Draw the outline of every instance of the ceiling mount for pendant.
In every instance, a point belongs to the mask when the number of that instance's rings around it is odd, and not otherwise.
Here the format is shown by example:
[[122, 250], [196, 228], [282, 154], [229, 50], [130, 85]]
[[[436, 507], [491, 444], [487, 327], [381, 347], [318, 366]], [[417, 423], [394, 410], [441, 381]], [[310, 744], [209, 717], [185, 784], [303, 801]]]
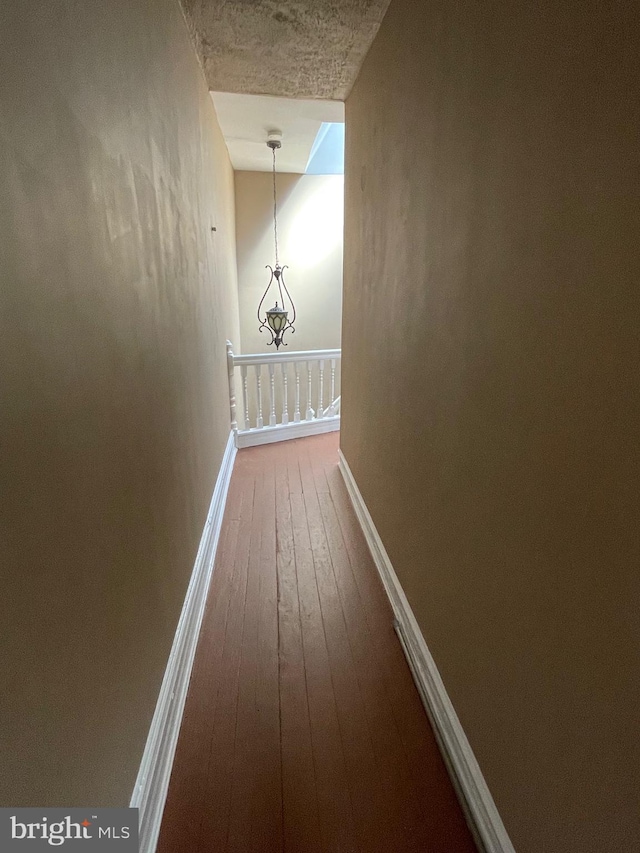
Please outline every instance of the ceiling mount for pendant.
[[[274, 229], [275, 263], [273, 267], [267, 264], [266, 268], [270, 270], [271, 276], [258, 307], [259, 332], [266, 328], [270, 333], [272, 338], [267, 345], [275, 344], [277, 350], [283, 343], [284, 332], [290, 330], [292, 334], [295, 330], [293, 323], [296, 317], [295, 306], [287, 289], [284, 278], [284, 270], [288, 267], [279, 265], [278, 244], [277, 216], [276, 165], [276, 151], [282, 147], [282, 133], [276, 130], [268, 131], [267, 145], [272, 152], [273, 158], [272, 172], [273, 176], [273, 209]], [[264, 316], [261, 315], [262, 305], [273, 283], [276, 290], [276, 299], [274, 307], [264, 312]], [[289, 319], [288, 302], [293, 313], [293, 318]]]
[[282, 145], [282, 133], [277, 130], [273, 130], [268, 132], [267, 145], [270, 149], [275, 150], [280, 149]]

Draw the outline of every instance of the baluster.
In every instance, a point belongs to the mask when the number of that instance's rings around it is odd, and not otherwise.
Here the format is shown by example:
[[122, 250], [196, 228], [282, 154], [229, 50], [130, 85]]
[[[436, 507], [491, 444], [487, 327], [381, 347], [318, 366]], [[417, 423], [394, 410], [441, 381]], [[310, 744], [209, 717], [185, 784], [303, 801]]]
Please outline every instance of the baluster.
[[247, 369], [246, 365], [241, 365], [241, 371], [242, 389], [244, 412], [244, 427], [246, 430], [250, 429], [249, 409], [248, 402], [248, 390]]
[[270, 385], [270, 401], [271, 405], [270, 410], [269, 425], [273, 426], [277, 424], [275, 405], [275, 366], [273, 363], [269, 363]]
[[234, 360], [232, 346], [231, 342], [227, 340], [226, 345], [229, 388], [230, 410], [230, 418], [231, 430], [235, 431], [237, 429], [236, 412], [235, 384], [234, 375]]
[[335, 407], [334, 403], [335, 399], [335, 378], [336, 360], [331, 358], [331, 390], [330, 401], [331, 399], [329, 415], [333, 416], [335, 415]]
[[255, 365], [257, 389], [257, 413], [256, 426], [259, 430], [263, 428], [262, 403], [261, 366], [262, 365]]
[[288, 389], [287, 385], [288, 381], [287, 368], [287, 364], [283, 362], [281, 365], [283, 386], [283, 399], [282, 420], [282, 424], [288, 424], [289, 420], [288, 411]]
[[323, 396], [324, 366], [324, 360], [320, 360], [318, 364], [319, 368], [318, 395], [318, 402], [317, 417], [321, 419], [324, 415]]
[[307, 403], [306, 420], [312, 420], [314, 416], [314, 412], [311, 407], [312, 389], [312, 362], [308, 361], [307, 364], [308, 386], [307, 395]]
[[300, 422], [300, 366], [298, 362], [294, 362], [295, 378], [295, 399], [294, 422]]
[[237, 429], [238, 425], [236, 421], [236, 386], [234, 373], [233, 356], [233, 346], [231, 341], [227, 341], [227, 372], [229, 375], [229, 413], [231, 417], [231, 429], [233, 430]]

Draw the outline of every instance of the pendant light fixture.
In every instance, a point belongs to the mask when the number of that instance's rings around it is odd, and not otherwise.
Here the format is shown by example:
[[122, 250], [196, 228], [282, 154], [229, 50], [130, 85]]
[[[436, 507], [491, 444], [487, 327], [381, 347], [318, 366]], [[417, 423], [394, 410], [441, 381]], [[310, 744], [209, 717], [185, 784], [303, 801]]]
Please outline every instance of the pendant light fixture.
[[[274, 240], [275, 246], [275, 266], [265, 265], [270, 272], [270, 279], [258, 307], [259, 332], [266, 328], [271, 335], [268, 345], [275, 345], [277, 350], [282, 345], [288, 345], [282, 341], [286, 331], [295, 332], [294, 323], [296, 316], [295, 306], [285, 284], [284, 271], [287, 267], [279, 265], [278, 244], [277, 216], [276, 167], [276, 151], [281, 148], [282, 133], [273, 131], [268, 134], [267, 146], [272, 150]], [[262, 307], [273, 284], [275, 291], [275, 303], [274, 307], [263, 312]], [[289, 320], [289, 309], [293, 316]]]

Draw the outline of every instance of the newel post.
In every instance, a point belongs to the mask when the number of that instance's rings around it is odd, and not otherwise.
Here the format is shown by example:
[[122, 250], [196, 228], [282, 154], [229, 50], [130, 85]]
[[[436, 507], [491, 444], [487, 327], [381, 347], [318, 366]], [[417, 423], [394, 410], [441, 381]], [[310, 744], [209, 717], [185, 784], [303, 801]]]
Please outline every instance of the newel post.
[[228, 372], [229, 392], [231, 429], [235, 432], [237, 431], [236, 410], [235, 384], [234, 373], [234, 360], [232, 344], [228, 339], [226, 343], [227, 361]]

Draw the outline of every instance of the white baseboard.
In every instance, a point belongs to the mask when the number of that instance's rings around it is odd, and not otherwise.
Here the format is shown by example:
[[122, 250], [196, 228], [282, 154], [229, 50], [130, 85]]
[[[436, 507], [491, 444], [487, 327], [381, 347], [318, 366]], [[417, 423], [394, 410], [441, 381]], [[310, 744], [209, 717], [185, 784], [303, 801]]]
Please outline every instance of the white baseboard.
[[342, 451], [339, 451], [339, 465], [352, 503], [391, 604], [396, 620], [396, 629], [425, 707], [476, 841], [484, 853], [516, 853], [512, 845], [476, 759], [455, 711], [425, 640]]
[[292, 439], [339, 430], [340, 426], [340, 416], [336, 415], [312, 420], [267, 426], [259, 429], [239, 430], [236, 434], [236, 446], [240, 448]]
[[140, 853], [154, 853], [157, 843], [193, 663], [223, 519], [225, 505], [236, 452], [233, 431], [229, 436], [184, 602], [131, 800], [129, 806], [139, 808]]

